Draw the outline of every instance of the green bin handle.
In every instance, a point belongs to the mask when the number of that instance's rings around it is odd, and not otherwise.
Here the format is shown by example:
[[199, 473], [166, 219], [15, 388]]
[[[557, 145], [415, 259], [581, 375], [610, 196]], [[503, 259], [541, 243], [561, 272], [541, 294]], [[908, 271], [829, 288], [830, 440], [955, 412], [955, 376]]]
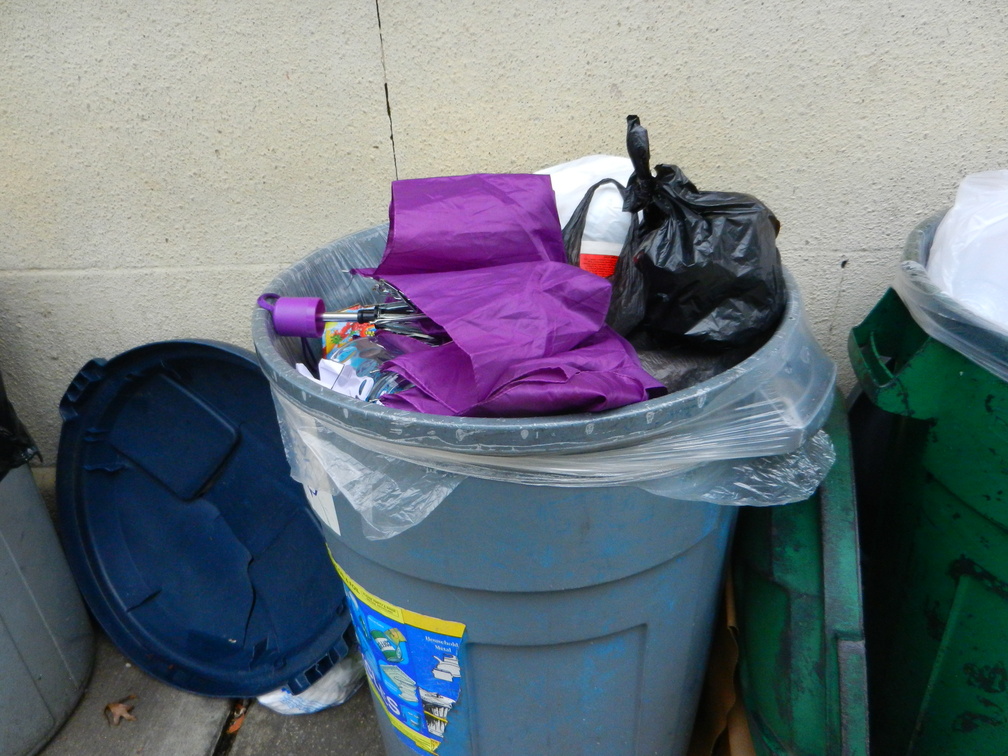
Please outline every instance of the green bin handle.
[[914, 321], [894, 290], [889, 289], [862, 323], [852, 328], [848, 342], [848, 354], [857, 379], [868, 398], [882, 410], [910, 417], [922, 418], [921, 408], [914, 406], [904, 371], [911, 367], [915, 356], [928, 343], [929, 338]]

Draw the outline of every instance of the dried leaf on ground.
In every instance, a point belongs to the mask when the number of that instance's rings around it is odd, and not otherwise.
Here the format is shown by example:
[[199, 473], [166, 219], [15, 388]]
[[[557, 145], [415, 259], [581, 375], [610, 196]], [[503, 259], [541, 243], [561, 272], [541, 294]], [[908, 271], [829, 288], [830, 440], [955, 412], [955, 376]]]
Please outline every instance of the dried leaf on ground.
[[247, 711], [247, 705], [242, 702], [238, 702], [235, 706], [232, 712], [230, 721], [226, 730], [226, 734], [232, 735], [238, 732], [242, 725]]
[[123, 720], [132, 721], [136, 721], [136, 717], [131, 712], [134, 707], [126, 702], [136, 698], [132, 694], [118, 701], [106, 704], [104, 711], [105, 717], [110, 725], [117, 726]]

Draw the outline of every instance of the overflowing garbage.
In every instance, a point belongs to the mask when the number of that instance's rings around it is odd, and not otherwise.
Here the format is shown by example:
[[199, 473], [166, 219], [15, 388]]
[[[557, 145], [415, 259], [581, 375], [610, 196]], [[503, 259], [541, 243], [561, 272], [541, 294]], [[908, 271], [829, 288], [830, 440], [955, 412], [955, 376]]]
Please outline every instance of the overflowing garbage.
[[[277, 334], [304, 338], [299, 373], [340, 394], [394, 408], [438, 415], [470, 417], [534, 417], [609, 410], [658, 397], [708, 379], [743, 360], [761, 346], [780, 320], [787, 294], [775, 238], [780, 225], [766, 206], [747, 194], [698, 191], [678, 167], [658, 164], [652, 174], [647, 133], [635, 115], [628, 118], [628, 158], [590, 156], [535, 174], [484, 174], [393, 181], [387, 242], [379, 265], [352, 272], [374, 280], [374, 300], [327, 313], [322, 298], [263, 295], [259, 304], [271, 312]], [[317, 359], [309, 337], [323, 339]]]
[[806, 500], [815, 490], [836, 458], [822, 427], [833, 399], [836, 368], [810, 332], [799, 290], [781, 264], [775, 241], [778, 224], [769, 209], [748, 195], [698, 191], [673, 165], [651, 168], [646, 132], [632, 115], [627, 130], [629, 157], [589, 156], [533, 174], [456, 176], [393, 182], [389, 224], [351, 234], [313, 253], [273, 279], [253, 318], [253, 336], [261, 367], [270, 381], [292, 476], [325, 501], [346, 500], [360, 515], [366, 538], [390, 538], [420, 523], [468, 480], [568, 489], [634, 487], [668, 500], [763, 506]]

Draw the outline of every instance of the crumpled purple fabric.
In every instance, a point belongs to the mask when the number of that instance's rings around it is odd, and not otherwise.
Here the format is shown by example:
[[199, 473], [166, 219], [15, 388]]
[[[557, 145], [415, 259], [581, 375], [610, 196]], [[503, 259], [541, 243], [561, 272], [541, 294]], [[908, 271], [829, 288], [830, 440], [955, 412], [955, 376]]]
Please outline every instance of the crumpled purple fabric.
[[548, 175], [494, 174], [469, 175], [393, 181], [388, 240], [382, 260], [375, 273], [380, 279], [395, 273], [429, 273], [487, 267], [517, 262], [545, 261], [566, 262], [566, 255], [551, 181]]
[[395, 286], [450, 337], [448, 344], [414, 347], [382, 366], [407, 378], [415, 387], [382, 398], [383, 405], [441, 415], [513, 417], [601, 411], [665, 394], [665, 388], [642, 369], [632, 346], [604, 324], [611, 293], [609, 281], [567, 264], [549, 177], [507, 174], [448, 177], [394, 182], [390, 216], [392, 227], [384, 257], [373, 275]]

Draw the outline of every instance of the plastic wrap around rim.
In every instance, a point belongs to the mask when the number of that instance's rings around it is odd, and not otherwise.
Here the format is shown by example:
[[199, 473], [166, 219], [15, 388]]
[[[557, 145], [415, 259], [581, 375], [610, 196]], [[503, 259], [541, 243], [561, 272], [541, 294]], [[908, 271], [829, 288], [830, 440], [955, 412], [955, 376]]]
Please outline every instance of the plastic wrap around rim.
[[930, 250], [937, 229], [947, 211], [942, 211], [924, 220], [913, 229], [907, 239], [902, 260], [893, 285], [915, 321], [931, 337], [953, 349], [980, 366], [998, 376], [1001, 380], [1008, 381], [1008, 333], [963, 306], [939, 288], [932, 280], [926, 269]]

